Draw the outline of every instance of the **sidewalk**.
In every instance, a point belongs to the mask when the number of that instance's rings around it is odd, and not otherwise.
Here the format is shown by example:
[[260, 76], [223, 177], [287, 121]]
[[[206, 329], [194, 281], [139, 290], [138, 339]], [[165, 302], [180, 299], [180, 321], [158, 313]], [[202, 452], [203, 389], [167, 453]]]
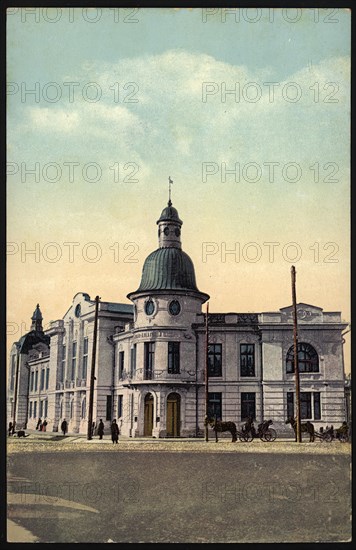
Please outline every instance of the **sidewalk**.
[[[30, 429], [26, 431], [27, 436], [25, 441], [50, 441], [71, 443], [106, 444], [113, 444], [111, 438], [111, 434], [104, 434], [103, 438], [101, 441], [98, 435], [94, 435], [91, 440], [88, 440], [86, 434], [80, 434], [68, 433], [64, 436], [61, 432], [43, 432]], [[139, 437], [133, 438], [121, 435], [119, 437], [119, 443], [121, 442], [138, 444], [143, 442], [155, 444], [166, 443], [205, 443], [205, 437], [189, 437], [169, 438]], [[294, 442], [293, 433], [290, 437], [277, 437], [274, 443], [282, 442]], [[231, 434], [223, 435], [219, 434], [218, 439], [219, 442], [231, 442]], [[209, 442], [215, 442], [215, 434], [209, 432]], [[18, 439], [24, 440], [24, 438], [18, 438], [16, 436], [7, 439], [9, 440]], [[255, 438], [254, 441], [260, 441], [259, 438]], [[305, 442], [308, 441], [306, 437]]]
[[341, 443], [340, 441], [324, 442], [318, 439], [310, 443], [307, 434], [303, 437], [303, 443], [296, 443], [292, 432], [291, 437], [278, 437], [274, 442], [264, 442], [257, 438], [250, 442], [242, 442], [238, 439], [235, 443], [231, 443], [231, 436], [219, 434], [218, 443], [215, 442], [215, 436], [213, 432], [209, 432], [209, 439], [207, 443], [204, 438], [161, 438], [145, 437], [131, 438], [120, 435], [118, 444], [112, 444], [111, 434], [105, 434], [102, 440], [95, 434], [92, 439], [88, 440], [86, 434], [68, 434], [64, 436], [57, 432], [39, 432], [35, 430], [26, 430], [27, 438], [7, 437], [7, 453], [56, 452], [152, 452], [225, 453], [263, 453], [272, 454], [277, 453], [296, 454], [326, 454], [330, 455], [351, 454], [351, 443]]

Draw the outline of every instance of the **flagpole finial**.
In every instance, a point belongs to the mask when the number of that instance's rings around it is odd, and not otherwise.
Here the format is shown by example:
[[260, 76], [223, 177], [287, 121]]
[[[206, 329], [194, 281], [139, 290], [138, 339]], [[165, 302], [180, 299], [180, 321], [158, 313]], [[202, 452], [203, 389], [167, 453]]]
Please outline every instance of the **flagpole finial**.
[[171, 186], [173, 183], [173, 181], [169, 175], [168, 181], [169, 183], [169, 197], [168, 206], [171, 206], [172, 205], [171, 196]]

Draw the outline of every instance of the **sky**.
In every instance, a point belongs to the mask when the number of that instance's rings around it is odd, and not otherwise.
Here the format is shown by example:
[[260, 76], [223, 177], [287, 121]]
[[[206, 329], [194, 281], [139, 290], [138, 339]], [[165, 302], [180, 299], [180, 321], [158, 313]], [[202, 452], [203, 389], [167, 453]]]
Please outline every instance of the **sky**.
[[[128, 303], [127, 294], [138, 287], [145, 257], [158, 246], [156, 221], [168, 201], [168, 177], [172, 177], [172, 201], [183, 221], [182, 244], [194, 262], [198, 288], [210, 295], [210, 312], [247, 312], [274, 311], [291, 304], [291, 264], [297, 269], [297, 301], [320, 306], [326, 311], [341, 311], [343, 321], [350, 322], [350, 11], [342, 9], [225, 9], [121, 8], [13, 8], [8, 11], [7, 38], [7, 162], [7, 324], [8, 345], [29, 330], [31, 315], [39, 302], [44, 318], [44, 325], [63, 316], [78, 291], [103, 300]], [[350, 371], [350, 333], [345, 336], [345, 368]]]

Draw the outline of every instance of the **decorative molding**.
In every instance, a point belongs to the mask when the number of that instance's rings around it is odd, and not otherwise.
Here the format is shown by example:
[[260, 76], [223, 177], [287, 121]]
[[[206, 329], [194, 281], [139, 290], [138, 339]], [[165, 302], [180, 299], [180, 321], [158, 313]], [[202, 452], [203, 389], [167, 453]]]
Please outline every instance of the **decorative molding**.
[[[258, 315], [253, 313], [235, 313], [236, 321], [237, 322], [233, 324], [242, 325], [251, 325], [258, 324]], [[209, 314], [208, 323], [210, 325], [215, 325], [226, 324], [226, 316], [231, 314]]]

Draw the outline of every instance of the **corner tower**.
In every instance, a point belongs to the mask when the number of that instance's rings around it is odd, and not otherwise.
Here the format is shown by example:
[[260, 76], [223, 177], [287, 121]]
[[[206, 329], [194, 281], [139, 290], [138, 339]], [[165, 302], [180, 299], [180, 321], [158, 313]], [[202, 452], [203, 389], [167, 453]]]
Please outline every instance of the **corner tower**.
[[126, 402], [131, 403], [123, 416], [122, 433], [131, 436], [178, 437], [196, 432], [197, 394], [203, 383], [198, 372], [197, 355], [197, 337], [195, 326], [201, 319], [202, 305], [209, 299], [209, 295], [200, 291], [197, 286], [193, 261], [182, 249], [181, 230], [183, 223], [169, 198], [167, 206], [163, 209], [157, 222], [158, 228], [158, 248], [148, 255], [143, 266], [140, 284], [136, 290], [127, 296], [134, 304], [134, 323], [124, 332], [115, 335], [117, 357], [121, 357], [121, 365], [124, 365], [125, 357], [129, 357], [129, 374], [122, 374], [122, 384], [119, 390], [123, 395], [127, 387]]
[[31, 331], [41, 332], [42, 333], [43, 332], [43, 328], [42, 323], [43, 319], [39, 304], [37, 304], [36, 308], [32, 316], [31, 320], [32, 322], [31, 327]]

